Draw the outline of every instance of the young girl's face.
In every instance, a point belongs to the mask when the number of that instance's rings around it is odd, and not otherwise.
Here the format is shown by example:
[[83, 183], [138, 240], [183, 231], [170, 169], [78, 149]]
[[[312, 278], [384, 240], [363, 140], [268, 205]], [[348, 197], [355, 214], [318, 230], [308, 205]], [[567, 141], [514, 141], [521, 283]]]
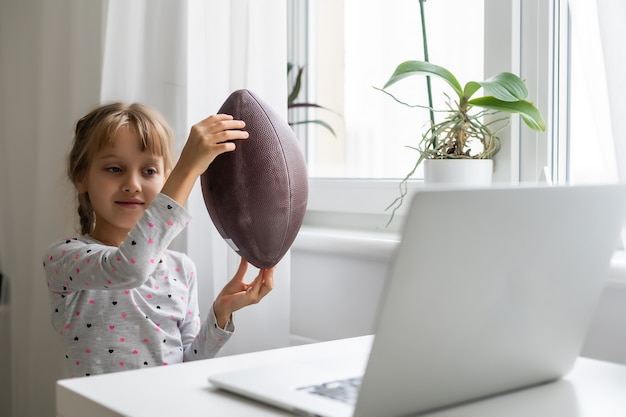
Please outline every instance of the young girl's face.
[[122, 125], [110, 146], [105, 146], [94, 155], [85, 179], [78, 184], [79, 192], [87, 192], [96, 216], [96, 223], [92, 236], [106, 244], [118, 246], [126, 237], [163, 187], [166, 177], [163, 157], [142, 149], [140, 138], [132, 128]]

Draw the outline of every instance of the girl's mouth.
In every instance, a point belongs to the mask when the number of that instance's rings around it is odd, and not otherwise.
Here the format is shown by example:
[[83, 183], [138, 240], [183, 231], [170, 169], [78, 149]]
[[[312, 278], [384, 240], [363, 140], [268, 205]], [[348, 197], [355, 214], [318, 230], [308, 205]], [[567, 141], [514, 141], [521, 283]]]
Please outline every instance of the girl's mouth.
[[116, 201], [116, 204], [122, 207], [130, 209], [135, 209], [139, 208], [145, 204], [141, 201], [137, 200], [123, 200], [119, 201]]

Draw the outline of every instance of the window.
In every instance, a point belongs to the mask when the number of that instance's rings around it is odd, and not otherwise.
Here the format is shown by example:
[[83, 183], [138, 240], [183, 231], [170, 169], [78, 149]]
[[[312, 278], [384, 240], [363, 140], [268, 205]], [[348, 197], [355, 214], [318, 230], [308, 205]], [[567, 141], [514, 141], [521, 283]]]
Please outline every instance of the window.
[[[383, 86], [397, 65], [406, 60], [424, 60], [418, 0], [382, 0], [365, 2], [357, 0], [292, 1], [292, 14], [302, 23], [291, 26], [291, 61], [297, 66], [303, 66], [307, 82], [305, 100], [324, 106], [330, 110], [310, 110], [309, 116], [293, 115], [297, 119], [322, 119], [331, 125], [336, 133], [336, 137], [328, 130], [315, 124], [307, 125], [297, 133], [306, 141], [306, 150], [311, 176], [320, 178], [403, 178], [414, 164], [416, 153], [404, 147], [417, 144], [422, 128], [429, 119], [427, 110], [404, 107], [373, 87]], [[443, 1], [430, 1], [425, 4], [425, 13], [430, 61], [449, 68], [462, 81], [483, 80], [484, 20], [484, 0], [447, 0]], [[391, 89], [398, 98], [411, 104], [427, 104], [426, 79], [422, 77], [407, 80]], [[435, 108], [446, 109], [445, 98], [439, 91], [452, 92], [442, 81], [432, 79]]]
[[[288, 3], [290, 20], [289, 60], [303, 67], [306, 81], [299, 101], [319, 104], [332, 110], [316, 110], [304, 115], [289, 116], [304, 119], [324, 119], [337, 131], [336, 138], [325, 129], [313, 124], [301, 125], [297, 133], [305, 145], [312, 186], [307, 224], [327, 224], [330, 212], [339, 215], [330, 224], [380, 226], [386, 217], [385, 208], [396, 196], [398, 182], [413, 166], [417, 152], [405, 147], [415, 144], [428, 118], [427, 111], [406, 108], [373, 87], [381, 87], [399, 63], [405, 60], [423, 59], [419, 0], [381, 0], [362, 2], [355, 0], [293, 0]], [[554, 86], [551, 77], [554, 36], [551, 32], [559, 0], [547, 2], [539, 0], [432, 0], [424, 3], [430, 60], [451, 70], [462, 83], [472, 80], [481, 80], [501, 71], [513, 71], [526, 79], [532, 101], [536, 103], [550, 126], [551, 105], [560, 97], [553, 97]], [[497, 158], [496, 181], [538, 181], [546, 166], [552, 167], [562, 156], [547, 140], [553, 133], [538, 134], [525, 128], [514, 115], [509, 129], [502, 134], [505, 145]], [[393, 90], [404, 100], [413, 104], [427, 104], [425, 78], [415, 77]], [[435, 108], [445, 108], [445, 98], [436, 93], [443, 90], [433, 81]], [[374, 220], [361, 217], [379, 216]]]

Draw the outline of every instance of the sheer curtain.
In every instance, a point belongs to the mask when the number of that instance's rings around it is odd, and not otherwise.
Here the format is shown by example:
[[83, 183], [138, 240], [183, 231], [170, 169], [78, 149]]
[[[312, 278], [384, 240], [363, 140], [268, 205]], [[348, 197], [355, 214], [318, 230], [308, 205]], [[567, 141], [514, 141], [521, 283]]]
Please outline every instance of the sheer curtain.
[[[611, 110], [613, 106], [609, 94], [612, 87], [608, 77], [611, 67], [612, 53], [607, 49], [608, 45], [603, 40], [602, 30], [599, 2], [583, 0], [568, 0], [571, 19], [571, 63], [570, 67], [571, 77], [571, 93], [572, 99], [569, 104], [571, 125], [570, 136], [571, 147], [569, 156], [570, 166], [570, 179], [574, 184], [616, 181], [619, 176], [616, 155], [619, 137], [614, 137], [612, 126], [613, 117]], [[590, 138], [593, 138], [593, 143], [590, 147]]]
[[[266, 1], [238, 0], [227, 2], [195, 0], [185, 2], [137, 0], [133, 2], [110, 1], [107, 8], [102, 88], [102, 100], [142, 101], [160, 110], [171, 123], [178, 139], [178, 148], [182, 148], [191, 125], [217, 112], [223, 102], [232, 91], [242, 88], [252, 89], [286, 116], [286, 3], [279, 0]], [[180, 250], [186, 251], [196, 262], [201, 280], [199, 286], [202, 314], [206, 315], [215, 296], [235, 272], [239, 262], [237, 257], [225, 244], [212, 224], [206, 210], [198, 183], [189, 201], [189, 209], [195, 218], [186, 233], [176, 244]], [[225, 348], [223, 353], [238, 353], [288, 345], [289, 330], [289, 278], [290, 260], [287, 254], [276, 271], [276, 288], [266, 301], [236, 314], [237, 332]], [[252, 279], [258, 270], [250, 266], [247, 279]]]
[[626, 37], [626, 3], [609, 0], [596, 0], [597, 12], [604, 63], [604, 67], [613, 136], [616, 156], [618, 177], [621, 182], [626, 182], [626, 137], [623, 133], [623, 128], [621, 121], [626, 113], [626, 103], [623, 95], [626, 90], [626, 78], [624, 74], [626, 67], [626, 53], [623, 42]]
[[[286, 51], [286, 1], [276, 0], [259, 2], [254, 0], [214, 1], [193, 0], [188, 2], [188, 9], [187, 123], [188, 127], [218, 110], [225, 99], [232, 91], [242, 88], [251, 89], [262, 97], [286, 118], [287, 114]], [[224, 349], [224, 354], [239, 353], [288, 345], [290, 319], [290, 255], [286, 254], [275, 273], [275, 288], [264, 302], [237, 313], [236, 320], [237, 332]], [[212, 225], [206, 211], [200, 190], [197, 186], [190, 198], [189, 208], [194, 217], [194, 227], [189, 228], [187, 235], [187, 252], [196, 262], [200, 275], [208, 278], [200, 288], [200, 298], [205, 308], [209, 308], [214, 297], [235, 272], [239, 262], [237, 257], [226, 245]], [[248, 267], [249, 280], [257, 273], [256, 267]]]
[[[573, 96], [571, 105], [574, 113], [577, 105], [576, 100], [582, 99], [589, 103], [579, 115], [572, 114], [572, 117], [591, 119], [588, 135], [594, 138], [594, 143], [590, 145], [586, 142], [582, 147], [584, 153], [577, 159], [582, 163], [586, 153], [599, 149], [600, 157], [595, 157], [601, 164], [587, 169], [592, 170], [587, 176], [591, 178], [599, 177], [604, 181], [626, 182], [626, 140], [621, 122], [626, 111], [626, 103], [623, 98], [623, 94], [626, 89], [626, 78], [623, 74], [626, 67], [626, 51], [623, 46], [623, 41], [626, 37], [626, 3], [609, 0], [569, 0], [572, 23], [572, 42], [579, 42], [580, 59], [572, 64], [572, 71], [580, 71], [587, 80], [587, 99]], [[626, 226], [622, 233], [622, 243], [626, 248]], [[603, 173], [599, 175], [594, 171], [599, 171]], [[593, 160], [593, 156], [588, 157]]]
[[[73, 192], [65, 177], [65, 158], [72, 140], [72, 128], [78, 117], [99, 102], [113, 100], [142, 101], [159, 109], [173, 126], [181, 147], [192, 124], [216, 111], [231, 90], [245, 87], [255, 90], [280, 111], [286, 106], [285, 3], [278, 0], [259, 2], [240, 0], [229, 1], [115, 0], [89, 1], [3, 0], [0, 4], [0, 175], [0, 258], [5, 276], [10, 279], [11, 327], [9, 336], [4, 327], [0, 343], [11, 346], [11, 402], [0, 401], [0, 416], [54, 416], [54, 382], [63, 375], [63, 356], [58, 340], [49, 323], [48, 299], [41, 266], [41, 255], [51, 241], [74, 233]], [[201, 302], [206, 314], [215, 293], [232, 274], [237, 262], [213, 229], [197, 188], [188, 205], [195, 219], [187, 233], [176, 244], [178, 249], [187, 250], [197, 263], [202, 277]], [[289, 261], [287, 257], [277, 271], [276, 290], [251, 313], [236, 316], [237, 336], [232, 340], [231, 353], [287, 344], [289, 327]]]
[[[3, 348], [10, 344], [10, 382], [5, 385], [8, 375], [2, 374], [2, 391], [11, 391], [10, 401], [0, 401], [0, 416], [54, 416], [54, 383], [63, 373], [63, 356], [58, 339], [50, 325], [48, 296], [41, 265], [43, 251], [49, 243], [70, 233], [73, 216], [71, 209], [72, 194], [64, 176], [65, 156], [71, 141], [72, 125], [81, 112], [98, 101], [101, 60], [100, 44], [101, 6], [100, 2], [66, 1], [61, 2], [8, 0], [0, 2], [0, 150], [0, 212], [1, 232], [0, 255], [5, 275], [10, 281], [11, 332], [4, 329], [0, 339]], [[9, 359], [3, 356], [0, 361]]]

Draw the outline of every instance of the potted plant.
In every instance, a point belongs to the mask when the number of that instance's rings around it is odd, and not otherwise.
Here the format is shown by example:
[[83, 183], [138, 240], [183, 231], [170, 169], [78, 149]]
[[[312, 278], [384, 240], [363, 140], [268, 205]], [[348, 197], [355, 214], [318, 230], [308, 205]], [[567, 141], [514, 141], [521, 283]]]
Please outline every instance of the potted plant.
[[[403, 105], [428, 108], [430, 113], [430, 124], [423, 133], [417, 147], [410, 147], [420, 152], [415, 164], [400, 184], [400, 195], [388, 208], [393, 208], [392, 216], [402, 203], [407, 192], [406, 183], [423, 161], [450, 160], [487, 160], [491, 168], [493, 158], [500, 149], [500, 139], [497, 134], [508, 123], [510, 114], [518, 113], [527, 126], [536, 131], [545, 131], [545, 123], [539, 111], [533, 103], [527, 101], [528, 91], [524, 82], [520, 77], [509, 72], [502, 72], [482, 81], [469, 81], [463, 86], [448, 69], [428, 62], [428, 52], [426, 40], [423, 5], [424, 0], [420, 0], [425, 57], [424, 61], [406, 61], [398, 65], [391, 76], [380, 90]], [[412, 105], [398, 99], [386, 89], [409, 76], [426, 76], [429, 101], [428, 106]], [[448, 108], [444, 120], [435, 121], [435, 110], [432, 104], [432, 95], [430, 81], [431, 75], [444, 80], [453, 92], [453, 100], [448, 94], [444, 93], [448, 98]], [[506, 113], [502, 118], [489, 118], [485, 116]], [[475, 97], [481, 88], [485, 95]]]

